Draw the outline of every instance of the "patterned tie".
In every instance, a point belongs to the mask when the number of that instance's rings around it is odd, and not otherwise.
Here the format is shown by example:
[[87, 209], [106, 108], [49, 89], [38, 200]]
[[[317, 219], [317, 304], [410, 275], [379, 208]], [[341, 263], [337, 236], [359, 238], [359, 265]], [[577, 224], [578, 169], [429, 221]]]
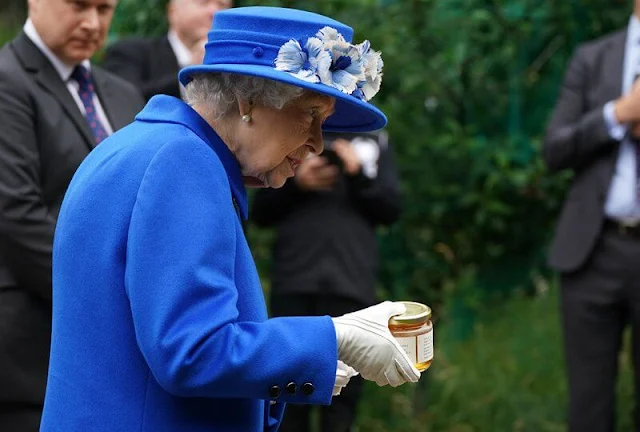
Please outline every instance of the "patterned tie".
[[[627, 135], [630, 139], [633, 145], [635, 151], [636, 161], [636, 175], [635, 179], [636, 183], [635, 186], [636, 196], [636, 200], [640, 203], [640, 137], [633, 136], [629, 131]], [[636, 66], [636, 71], [633, 78], [632, 85], [633, 86], [640, 76], [640, 64]]]
[[636, 175], [635, 179], [636, 183], [635, 185], [636, 187], [635, 192], [636, 190], [636, 198], [637, 202], [640, 202], [640, 141], [636, 138], [632, 138], [633, 145], [635, 150], [636, 162]]
[[94, 87], [90, 71], [82, 65], [77, 65], [71, 76], [78, 83], [79, 87], [78, 94], [85, 108], [85, 117], [89, 125], [96, 144], [97, 145], [108, 136], [106, 131], [98, 116], [93, 101], [94, 93]]

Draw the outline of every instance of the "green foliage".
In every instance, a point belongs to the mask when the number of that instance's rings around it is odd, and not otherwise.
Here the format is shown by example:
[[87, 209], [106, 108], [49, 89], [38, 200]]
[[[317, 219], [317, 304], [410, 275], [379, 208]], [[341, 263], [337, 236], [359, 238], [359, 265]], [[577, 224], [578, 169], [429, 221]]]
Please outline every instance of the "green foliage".
[[[484, 311], [475, 326], [469, 340], [458, 342], [451, 335], [451, 322], [435, 323], [436, 353], [433, 364], [417, 385], [406, 385], [395, 389], [378, 387], [373, 383], [366, 383], [364, 399], [360, 406], [358, 432], [491, 432], [495, 431], [532, 432], [561, 432], [565, 430], [566, 391], [559, 317], [557, 311], [557, 291], [553, 288], [534, 297], [516, 297], [497, 307]], [[622, 356], [618, 392], [618, 432], [633, 430], [633, 374], [630, 363], [630, 339], [626, 337], [626, 349]]]
[[166, 7], [169, 0], [120, 0], [111, 26], [111, 39], [116, 39], [125, 35], [151, 36], [166, 33], [167, 29], [166, 14]]
[[[534, 0], [403, 0], [335, 0], [322, 2], [265, 0], [235, 2], [239, 6], [260, 4], [293, 7], [320, 12], [355, 26], [355, 39], [370, 38], [373, 47], [383, 52], [385, 75], [383, 89], [375, 101], [389, 116], [389, 130], [396, 146], [406, 204], [405, 212], [399, 224], [381, 233], [383, 259], [380, 292], [384, 297], [421, 299], [435, 305], [462, 295], [457, 282], [471, 271], [482, 294], [476, 301], [490, 300], [516, 288], [531, 289], [533, 277], [545, 273], [543, 256], [566, 184], [567, 175], [549, 176], [538, 156], [540, 139], [569, 55], [577, 42], [622, 25], [629, 15], [626, 3], [617, 9], [604, 0], [553, 3]], [[113, 37], [128, 33], [149, 34], [166, 31], [163, 0], [121, 0], [113, 28]], [[252, 240], [261, 269], [268, 269], [268, 239], [252, 230]]]
[[[405, 213], [396, 225], [380, 232], [383, 258], [379, 297], [418, 300], [435, 305], [437, 358], [420, 385], [391, 389], [368, 385], [359, 420], [361, 431], [518, 431], [560, 431], [564, 429], [565, 384], [555, 295], [538, 295], [548, 275], [543, 258], [570, 174], [549, 175], [539, 157], [542, 136], [566, 66], [576, 44], [624, 26], [628, 19], [632, 3], [626, 0], [574, 0], [555, 2], [532, 0], [265, 0], [261, 1], [236, 1], [237, 6], [261, 5], [284, 6], [320, 12], [354, 26], [356, 42], [368, 37], [375, 49], [382, 51], [385, 64], [383, 89], [373, 101], [389, 116], [389, 131], [396, 148], [405, 199]], [[129, 33], [155, 34], [165, 32], [164, 10], [159, 0], [120, 0], [112, 37]], [[262, 275], [268, 276], [272, 232], [249, 228], [249, 240]], [[631, 378], [627, 357], [623, 357], [619, 430], [631, 430]]]
[[[357, 39], [370, 38], [373, 47], [382, 51], [385, 62], [385, 83], [376, 103], [389, 115], [389, 130], [396, 146], [407, 208], [400, 223], [381, 233], [383, 257], [380, 292], [385, 297], [420, 299], [436, 305], [464, 295], [457, 282], [471, 271], [475, 275], [476, 303], [499, 297], [515, 288], [530, 290], [535, 276], [545, 273], [543, 256], [564, 191], [567, 175], [549, 176], [538, 156], [540, 139], [569, 55], [577, 42], [624, 24], [629, 12], [626, 6], [616, 9], [603, 1], [550, 3], [533, 0], [474, 0], [441, 2], [436, 0], [281, 1], [270, 0], [254, 2], [236, 2], [238, 6], [258, 4], [294, 7], [320, 12], [354, 25]], [[164, 32], [163, 8], [157, 6], [160, 0], [121, 0], [113, 34]], [[252, 244], [260, 250], [256, 254], [261, 269], [268, 269], [268, 241], [252, 230]], [[468, 299], [463, 298], [464, 309], [470, 312]]]
[[0, 27], [0, 47], [2, 47], [5, 43], [10, 41], [15, 35], [18, 31], [16, 29], [12, 29]]

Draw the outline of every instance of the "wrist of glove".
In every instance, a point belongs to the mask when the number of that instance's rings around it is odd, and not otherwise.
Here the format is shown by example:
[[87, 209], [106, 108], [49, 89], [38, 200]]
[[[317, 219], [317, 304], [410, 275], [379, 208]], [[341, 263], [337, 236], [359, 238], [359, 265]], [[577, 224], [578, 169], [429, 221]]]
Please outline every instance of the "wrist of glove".
[[339, 395], [344, 387], [349, 383], [350, 379], [359, 374], [355, 370], [343, 362], [338, 360], [337, 364], [336, 377], [332, 395], [335, 396]]
[[420, 377], [420, 373], [415, 367], [388, 329], [388, 321], [392, 316], [404, 313], [406, 309], [402, 303], [386, 301], [377, 305], [332, 319], [334, 323], [338, 345], [338, 359], [357, 370], [364, 379], [376, 382], [380, 386], [389, 385], [395, 387], [407, 382], [417, 382]]

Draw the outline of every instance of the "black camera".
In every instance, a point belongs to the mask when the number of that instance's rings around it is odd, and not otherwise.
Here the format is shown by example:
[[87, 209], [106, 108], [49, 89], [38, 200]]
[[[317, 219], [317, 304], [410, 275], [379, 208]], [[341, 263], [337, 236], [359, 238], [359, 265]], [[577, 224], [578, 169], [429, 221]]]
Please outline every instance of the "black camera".
[[336, 166], [342, 173], [344, 170], [344, 162], [336, 152], [333, 147], [333, 143], [335, 140], [340, 138], [345, 139], [350, 139], [343, 134], [327, 132], [323, 133], [323, 141], [324, 149], [320, 156], [326, 158], [329, 164]]
[[321, 154], [320, 156], [326, 159], [330, 165], [334, 165], [338, 168], [340, 172], [343, 172], [344, 168], [344, 163], [343, 161], [337, 153], [332, 149], [325, 149]]

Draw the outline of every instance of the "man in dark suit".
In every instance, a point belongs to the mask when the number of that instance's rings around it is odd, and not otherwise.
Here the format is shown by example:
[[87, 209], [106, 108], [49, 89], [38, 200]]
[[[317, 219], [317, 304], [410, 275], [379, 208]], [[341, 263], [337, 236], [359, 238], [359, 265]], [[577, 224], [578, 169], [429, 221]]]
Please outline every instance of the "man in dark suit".
[[[634, 13], [627, 28], [578, 47], [569, 65], [561, 92], [550, 121], [544, 143], [543, 156], [550, 170], [571, 169], [575, 175], [563, 208], [550, 252], [549, 262], [561, 275], [561, 307], [569, 389], [569, 430], [573, 432], [614, 431], [614, 394], [623, 329], [630, 323], [636, 376], [636, 393], [640, 392], [640, 187], [638, 167], [640, 150], [636, 134], [640, 120], [640, 84], [634, 81], [640, 70], [640, 1], [636, 0]], [[636, 430], [640, 430], [639, 399], [636, 395]]]
[[117, 0], [85, 0], [78, 2], [63, 0], [29, 0], [29, 18], [20, 34], [0, 50], [0, 408], [0, 429], [4, 432], [29, 432], [38, 430], [45, 391], [50, 342], [52, 297], [51, 284], [52, 242], [57, 215], [67, 187], [77, 167], [94, 146], [111, 133], [131, 122], [144, 103], [141, 95], [131, 84], [90, 64], [89, 59], [104, 42]]
[[[379, 257], [375, 228], [392, 224], [399, 218], [402, 206], [398, 174], [392, 147], [388, 142], [386, 131], [375, 134], [325, 134], [325, 150], [320, 157], [314, 156], [303, 161], [296, 171], [296, 175], [280, 189], [260, 189], [255, 196], [251, 217], [260, 226], [276, 226], [276, 241], [274, 246], [270, 304], [272, 316], [324, 315], [337, 316], [370, 306], [376, 302], [376, 287]], [[363, 382], [356, 376], [338, 397], [334, 397], [331, 406], [321, 408], [321, 432], [349, 432], [354, 422]], [[310, 406], [288, 404], [280, 432], [306, 432], [314, 429], [310, 426]]]
[[207, 34], [210, 28], [214, 15], [217, 11], [232, 7], [232, 0], [169, 0], [167, 7], [167, 17], [170, 29], [166, 36], [151, 38], [132, 37], [120, 40], [109, 47], [106, 52], [103, 66], [108, 70], [131, 82], [140, 89], [147, 100], [157, 94], [163, 94], [180, 97], [180, 86], [177, 76], [179, 70], [184, 67], [202, 62]]

